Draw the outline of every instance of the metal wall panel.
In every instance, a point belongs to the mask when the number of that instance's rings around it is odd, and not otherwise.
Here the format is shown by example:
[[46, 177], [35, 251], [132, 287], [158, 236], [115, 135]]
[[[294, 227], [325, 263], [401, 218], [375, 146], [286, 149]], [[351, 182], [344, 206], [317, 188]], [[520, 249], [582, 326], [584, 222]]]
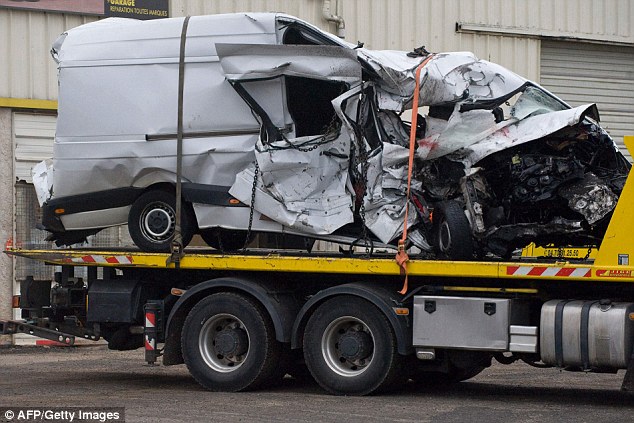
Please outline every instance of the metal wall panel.
[[49, 53], [52, 42], [65, 30], [95, 20], [95, 17], [84, 17], [77, 15], [72, 15], [5, 9], [0, 9], [0, 76], [0, 97], [11, 98], [50, 100], [57, 100], [57, 85], [56, 66]]
[[[352, 42], [363, 40], [368, 48], [407, 50], [422, 45], [433, 51], [471, 50], [480, 57], [497, 62], [530, 79], [540, 80], [540, 34], [579, 37], [624, 43], [634, 43], [634, 1], [626, 0], [346, 0], [332, 0], [333, 11], [342, 15], [346, 21], [346, 39]], [[0, 76], [0, 97], [26, 98], [56, 100], [57, 96], [56, 70], [48, 52], [53, 41], [63, 30], [97, 19], [93, 17], [0, 9]], [[170, 16], [177, 16], [248, 11], [277, 11], [293, 14], [333, 33], [336, 29], [322, 18], [322, 0], [170, 0]], [[491, 34], [484, 32], [456, 32], [456, 22], [477, 24], [482, 28], [495, 28], [503, 33]], [[527, 36], [512, 34], [514, 30], [527, 31]]]
[[[340, 8], [346, 21], [356, 18], [371, 24], [361, 27], [366, 31], [374, 31], [376, 38], [385, 39], [387, 44], [401, 45], [411, 40], [412, 29], [416, 26], [423, 31], [430, 31], [439, 36], [453, 31], [454, 27], [445, 27], [445, 22], [459, 21], [504, 27], [516, 27], [558, 32], [562, 35], [581, 34], [592, 36], [612, 36], [623, 41], [634, 42], [634, 33], [632, 29], [632, 19], [634, 15], [634, 2], [626, 0], [420, 0], [340, 0]], [[171, 16], [180, 16], [189, 14], [224, 13], [242, 11], [275, 11], [293, 14], [323, 27], [320, 21], [322, 1], [318, 0], [171, 0]], [[351, 36], [357, 35], [356, 26], [352, 26], [349, 32]], [[337, 0], [332, 0], [333, 7]]]
[[[530, 79], [539, 80], [539, 40], [495, 35], [463, 34], [456, 32], [456, 23], [463, 20], [471, 21], [483, 14], [482, 7], [486, 10], [502, 9], [500, 1], [462, 0], [339, 0], [338, 12], [346, 21], [346, 40], [352, 42], [363, 41], [368, 48], [379, 49], [409, 50], [422, 45], [435, 52], [468, 50], [485, 59], [497, 62]], [[195, 15], [209, 13], [227, 13], [243, 11], [265, 12], [270, 11], [282, 12], [297, 16], [323, 29], [335, 32], [335, 27], [322, 18], [322, 1], [316, 0], [251, 0], [229, 1], [185, 0], [172, 0], [171, 16]], [[495, 14], [487, 12], [491, 22], [497, 22]], [[337, 2], [332, 0], [333, 14]], [[489, 3], [498, 5], [490, 8]]]
[[629, 0], [513, 0], [462, 0], [460, 4], [461, 12], [460, 20], [464, 22], [475, 23], [510, 29], [530, 29], [537, 33], [547, 34], [556, 32], [560, 36], [569, 36], [589, 38], [597, 38], [619, 42], [634, 42], [634, 34], [631, 25], [634, 14], [634, 3]]
[[612, 46], [605, 46], [583, 43], [544, 41], [542, 47], [541, 72], [541, 81], [544, 86], [561, 96], [565, 100], [575, 106], [595, 102], [598, 106], [602, 124], [621, 147], [623, 152], [627, 151], [623, 146], [623, 135], [634, 134], [634, 78], [634, 47]]

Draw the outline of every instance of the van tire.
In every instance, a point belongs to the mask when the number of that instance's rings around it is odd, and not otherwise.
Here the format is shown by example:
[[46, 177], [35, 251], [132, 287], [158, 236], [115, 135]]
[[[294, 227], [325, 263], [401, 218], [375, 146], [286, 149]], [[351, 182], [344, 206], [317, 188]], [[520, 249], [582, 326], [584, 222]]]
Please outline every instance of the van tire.
[[[129, 214], [128, 223], [129, 234], [136, 245], [145, 252], [170, 252], [175, 230], [176, 203], [174, 194], [160, 190], [150, 190], [139, 196], [132, 206]], [[181, 214], [181, 235], [184, 248], [191, 240], [195, 231], [196, 225], [195, 215], [190, 205], [183, 202]]]
[[471, 232], [471, 227], [469, 222], [460, 203], [453, 201], [444, 201], [439, 203], [434, 207], [433, 214], [433, 244], [439, 258], [449, 260], [473, 260], [474, 248]]

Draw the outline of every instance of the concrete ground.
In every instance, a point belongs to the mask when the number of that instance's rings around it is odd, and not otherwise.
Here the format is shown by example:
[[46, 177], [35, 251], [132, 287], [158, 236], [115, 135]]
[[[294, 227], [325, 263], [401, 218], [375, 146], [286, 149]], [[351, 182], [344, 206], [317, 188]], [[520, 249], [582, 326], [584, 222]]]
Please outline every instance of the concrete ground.
[[232, 393], [217, 393], [205, 391], [189, 375], [185, 366], [146, 366], [143, 362], [143, 350], [128, 352], [115, 352], [98, 345], [66, 348], [18, 347], [0, 349], [0, 407], [38, 406], [43, 407], [79, 406], [125, 407], [126, 422], [313, 422], [481, 422], [592, 422], [609, 421], [634, 422], [634, 395], [621, 392], [620, 387], [624, 372], [616, 374], [590, 374], [563, 372], [553, 369], [537, 369], [518, 363], [507, 366], [495, 364], [476, 377], [444, 390], [421, 389], [410, 383], [400, 392], [387, 395], [364, 397], [336, 397], [325, 394], [316, 384], [286, 378], [280, 386], [254, 392]]

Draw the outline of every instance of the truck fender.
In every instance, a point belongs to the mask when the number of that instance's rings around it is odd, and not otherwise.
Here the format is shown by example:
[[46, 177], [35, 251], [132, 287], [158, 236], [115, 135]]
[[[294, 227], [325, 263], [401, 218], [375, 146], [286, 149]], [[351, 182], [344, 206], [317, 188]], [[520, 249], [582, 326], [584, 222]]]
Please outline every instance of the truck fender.
[[163, 357], [163, 363], [167, 365], [183, 363], [180, 338], [184, 322], [190, 310], [202, 299], [217, 292], [232, 292], [243, 293], [259, 302], [266, 310], [273, 324], [277, 341], [284, 343], [290, 342], [293, 321], [300, 307], [296, 299], [291, 295], [283, 291], [278, 292], [267, 289], [261, 284], [256, 281], [242, 278], [233, 278], [228, 277], [210, 280], [200, 283], [187, 290], [177, 301], [171, 311], [167, 320], [165, 334], [165, 347]]
[[413, 353], [412, 342], [412, 333], [409, 315], [397, 315], [394, 310], [395, 307], [403, 307], [400, 297], [397, 292], [387, 289], [382, 286], [370, 285], [356, 282], [325, 289], [312, 296], [310, 300], [306, 302], [299, 312], [292, 327], [291, 349], [301, 348], [303, 343], [303, 333], [308, 320], [316, 308], [325, 301], [336, 296], [345, 295], [349, 295], [359, 297], [368, 301], [374, 305], [385, 315], [393, 329], [396, 337], [399, 355], [407, 355]]

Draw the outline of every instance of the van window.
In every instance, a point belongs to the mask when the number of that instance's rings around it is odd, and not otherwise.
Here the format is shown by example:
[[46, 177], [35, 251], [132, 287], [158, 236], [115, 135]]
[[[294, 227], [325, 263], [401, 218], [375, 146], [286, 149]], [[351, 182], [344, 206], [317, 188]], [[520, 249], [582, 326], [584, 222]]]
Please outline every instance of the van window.
[[327, 81], [314, 79], [286, 76], [287, 103], [289, 112], [295, 124], [295, 136], [299, 137], [311, 135], [319, 135], [328, 132], [328, 129], [335, 121], [338, 125], [338, 119], [332, 106], [331, 101], [346, 91], [346, 83], [335, 81]]
[[282, 43], [288, 45], [338, 45], [337, 43], [321, 34], [312, 31], [306, 28], [303, 28], [296, 24], [290, 24], [284, 33]]

